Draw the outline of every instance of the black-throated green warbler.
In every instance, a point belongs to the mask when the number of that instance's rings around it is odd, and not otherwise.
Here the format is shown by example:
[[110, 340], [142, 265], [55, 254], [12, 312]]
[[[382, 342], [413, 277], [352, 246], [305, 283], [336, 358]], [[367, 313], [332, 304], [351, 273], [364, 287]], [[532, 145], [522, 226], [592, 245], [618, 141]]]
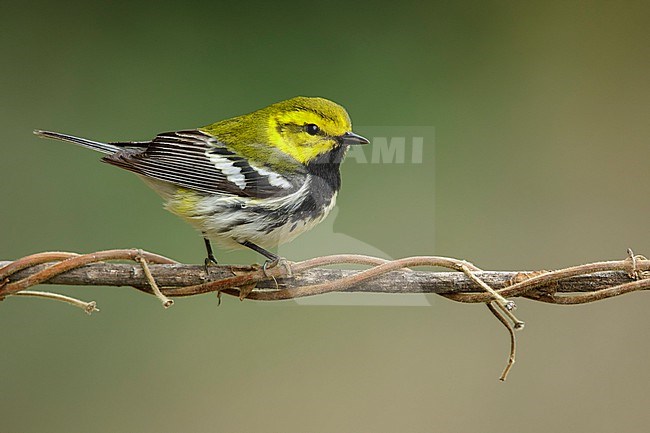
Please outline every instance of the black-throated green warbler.
[[369, 143], [367, 139], [352, 132], [349, 115], [343, 107], [324, 98], [295, 97], [248, 114], [217, 122], [201, 128], [159, 134], [152, 141], [104, 143], [53, 132], [35, 130], [35, 135], [71, 142], [106, 154], [102, 160], [140, 175], [165, 201], [165, 208], [186, 220], [201, 232], [204, 238], [209, 261], [216, 262], [211, 249], [210, 239], [225, 247], [246, 246], [273, 260], [278, 256], [264, 249], [287, 242], [321, 222], [333, 207], [341, 184], [339, 167], [349, 145]]

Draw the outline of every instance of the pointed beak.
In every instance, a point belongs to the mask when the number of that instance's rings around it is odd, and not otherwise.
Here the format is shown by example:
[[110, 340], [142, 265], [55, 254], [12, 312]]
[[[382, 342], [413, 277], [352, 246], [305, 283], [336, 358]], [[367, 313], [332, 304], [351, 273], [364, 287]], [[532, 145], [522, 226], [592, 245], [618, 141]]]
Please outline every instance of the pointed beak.
[[346, 132], [341, 136], [339, 137], [341, 142], [345, 144], [352, 145], [354, 145], [369, 144], [369, 140], [364, 137], [359, 135], [352, 132]]

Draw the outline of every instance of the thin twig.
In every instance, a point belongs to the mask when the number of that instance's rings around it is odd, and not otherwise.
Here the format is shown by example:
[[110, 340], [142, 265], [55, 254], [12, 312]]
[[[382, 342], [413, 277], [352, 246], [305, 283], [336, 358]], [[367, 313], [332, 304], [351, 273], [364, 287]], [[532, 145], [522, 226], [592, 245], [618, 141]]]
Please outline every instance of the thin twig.
[[[51, 283], [105, 285], [129, 285], [157, 296], [166, 308], [171, 305], [170, 296], [188, 296], [211, 292], [223, 293], [248, 299], [261, 300], [290, 299], [338, 291], [358, 291], [391, 293], [438, 293], [450, 299], [465, 303], [485, 302], [489, 309], [508, 330], [511, 340], [510, 358], [500, 378], [505, 380], [515, 361], [516, 347], [515, 330], [523, 328], [523, 323], [513, 315], [514, 303], [506, 298], [521, 297], [556, 304], [572, 304], [592, 302], [631, 292], [650, 289], [650, 260], [629, 250], [625, 260], [590, 263], [554, 271], [520, 272], [485, 272], [464, 260], [434, 256], [419, 256], [389, 261], [367, 256], [346, 254], [321, 257], [269, 268], [258, 266], [214, 266], [207, 270], [202, 267], [178, 264], [171, 259], [136, 249], [102, 251], [83, 255], [61, 252], [39, 253], [6, 263], [0, 263], [0, 301], [9, 295], [36, 296], [67, 302], [82, 308], [89, 313], [97, 310], [94, 302], [88, 303], [55, 293], [26, 291], [29, 287], [46, 282]], [[321, 268], [325, 266], [342, 264], [366, 265], [371, 267], [360, 272]], [[447, 268], [457, 272], [419, 272], [411, 269], [422, 266]], [[103, 263], [110, 260], [135, 261], [139, 266]]]
[[492, 313], [504, 326], [508, 330], [510, 338], [510, 349], [509, 358], [507, 363], [500, 377], [500, 381], [505, 381], [507, 378], [509, 372], [515, 362], [516, 352], [516, 342], [515, 329], [506, 318], [502, 315], [500, 311], [494, 307], [490, 302], [485, 304]]
[[152, 275], [146, 260], [144, 257], [144, 254], [140, 254], [135, 257], [136, 261], [140, 263], [149, 283], [150, 286], [154, 294], [161, 302], [164, 308], [167, 309], [173, 305], [174, 301], [166, 297], [160, 290]]
[[15, 296], [22, 296], [37, 297], [49, 299], [64, 302], [74, 306], [83, 309], [89, 316], [92, 312], [100, 310], [96, 306], [96, 301], [85, 302], [75, 298], [60, 294], [56, 293], [40, 291], [35, 291], [23, 290], [23, 291], [16, 293]]
[[[614, 271], [622, 271], [627, 272], [630, 264], [625, 260], [614, 261], [598, 262], [575, 266], [548, 272], [533, 276], [529, 279], [510, 285], [504, 289], [497, 290], [498, 293], [507, 298], [511, 297], [524, 296], [533, 289], [552, 285], [569, 278], [573, 277], [596, 274], [603, 272]], [[477, 294], [449, 295], [448, 297], [459, 302], [482, 303], [488, 302], [491, 299], [489, 295], [484, 293], [475, 293]], [[650, 269], [650, 260], [637, 260], [637, 266], [639, 270], [646, 271]]]
[[[119, 250], [109, 250], [83, 255], [73, 255], [68, 252], [69, 256], [56, 264], [26, 278], [17, 282], [5, 285], [0, 292], [0, 296], [4, 296], [13, 294], [32, 286], [46, 282], [54, 276], [69, 270], [85, 265], [105, 260], [134, 260], [139, 255], [155, 263], [177, 263], [165, 257], [135, 249], [121, 249]], [[0, 281], [8, 272], [6, 269], [12, 266], [11, 264], [0, 269]], [[36, 256], [29, 256], [26, 258], [31, 258]], [[65, 253], [54, 253], [57, 254], [67, 254]], [[36, 259], [29, 262], [36, 262]]]
[[512, 301], [506, 299], [496, 291], [474, 274], [475, 273], [466, 266], [462, 266], [462, 271], [471, 279], [484, 290], [492, 295], [494, 300], [500, 305], [507, 311], [511, 311], [516, 308], [516, 304]]
[[[389, 272], [401, 269], [422, 266], [438, 266], [461, 271], [463, 266], [470, 266], [470, 269], [479, 269], [465, 261], [451, 258], [434, 256], [415, 256], [386, 262], [366, 270], [332, 281], [327, 281], [322, 283], [292, 288], [283, 288], [273, 291], [253, 291], [247, 299], [269, 300], [292, 299], [337, 291], [341, 291]], [[321, 262], [327, 259], [328, 264], [343, 263], [348, 263], [360, 256], [340, 255], [314, 259], [296, 263], [292, 267], [293, 272], [297, 274], [314, 266], [316, 261]], [[206, 283], [207, 288], [214, 283]]]
[[582, 293], [566, 295], [561, 295], [553, 294], [534, 299], [544, 302], [567, 305], [589, 303], [602, 300], [613, 297], [619, 296], [628, 293], [650, 289], [650, 279], [646, 279], [635, 281], [603, 289], [588, 293]]
[[[517, 318], [512, 311], [516, 308], [516, 304], [512, 301], [506, 299], [493, 289], [486, 283], [472, 272], [467, 266], [463, 266], [462, 269], [465, 274], [487, 292], [494, 296], [495, 303], [505, 316], [513, 323], [514, 329], [523, 329], [525, 323]], [[491, 303], [487, 304], [491, 306]]]

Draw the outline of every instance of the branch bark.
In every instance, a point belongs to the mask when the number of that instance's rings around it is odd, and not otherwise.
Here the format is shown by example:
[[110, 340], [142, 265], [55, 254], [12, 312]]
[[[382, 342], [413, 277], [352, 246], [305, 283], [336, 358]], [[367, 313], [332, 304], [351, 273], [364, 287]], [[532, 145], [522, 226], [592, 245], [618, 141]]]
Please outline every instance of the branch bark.
[[[389, 261], [361, 255], [337, 255], [320, 257], [296, 263], [281, 261], [274, 267], [246, 266], [204, 266], [180, 264], [168, 258], [136, 249], [102, 251], [83, 255], [61, 252], [49, 252], [30, 255], [12, 262], [0, 262], [0, 300], [10, 296], [35, 296], [66, 302], [81, 308], [89, 314], [97, 310], [95, 302], [86, 302], [55, 293], [25, 290], [39, 284], [91, 285], [96, 286], [129, 286], [155, 295], [167, 309], [173, 302], [167, 296], [188, 296], [211, 292], [223, 293], [256, 300], [281, 300], [332, 292], [411, 293], [435, 293], [459, 302], [474, 303], [483, 302], [508, 330], [511, 341], [510, 356], [500, 380], [505, 379], [515, 360], [515, 330], [523, 329], [524, 323], [514, 316], [515, 303], [505, 298], [524, 297], [539, 301], [560, 304], [574, 304], [592, 302], [636, 291], [650, 289], [650, 261], [628, 250], [628, 257], [623, 260], [590, 263], [553, 271], [504, 272], [484, 271], [465, 261], [446, 257], [419, 256]], [[362, 265], [371, 267], [361, 271], [323, 268], [328, 265]], [[447, 268], [456, 272], [424, 272], [411, 269], [424, 266]], [[108, 263], [111, 259], [136, 263]]]
[[[461, 293], [483, 293], [466, 274], [458, 272], [394, 271], [340, 290], [344, 292], [388, 293], [431, 293], [443, 295], [449, 295]], [[141, 266], [128, 264], [99, 262], [73, 269], [53, 277], [47, 284], [86, 286], [129, 286], [151, 293], [148, 280]], [[149, 264], [152, 276], [163, 291], [170, 289], [197, 285], [234, 276], [232, 270], [236, 273], [250, 271], [251, 267], [210, 266], [208, 276], [203, 265], [173, 264]], [[633, 281], [626, 271], [607, 271], [568, 278], [552, 283], [554, 292], [561, 293], [592, 292]], [[353, 275], [359, 271], [334, 269], [315, 268], [306, 270], [298, 275], [287, 278], [277, 278], [258, 282], [257, 289], [274, 289], [278, 287], [295, 288], [334, 281]], [[532, 271], [477, 271], [475, 275], [495, 289], [501, 289], [524, 277], [539, 273]], [[8, 282], [18, 281], [35, 274], [47, 268], [49, 264], [41, 264], [18, 272], [10, 276]], [[12, 262], [0, 261], [0, 269]], [[184, 296], [172, 293], [168, 296]]]

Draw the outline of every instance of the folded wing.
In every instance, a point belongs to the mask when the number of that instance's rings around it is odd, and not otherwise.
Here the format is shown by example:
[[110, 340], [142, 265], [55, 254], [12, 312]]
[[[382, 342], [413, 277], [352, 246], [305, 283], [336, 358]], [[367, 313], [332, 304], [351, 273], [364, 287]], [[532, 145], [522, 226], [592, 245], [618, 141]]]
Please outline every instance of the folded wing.
[[212, 136], [198, 130], [187, 130], [160, 134], [149, 142], [134, 142], [110, 143], [124, 148], [114, 154], [103, 157], [103, 161], [142, 175], [208, 194], [226, 194], [244, 197], [261, 198], [287, 195], [297, 190], [306, 180], [306, 173], [292, 173], [291, 179], [269, 168], [254, 165]]

